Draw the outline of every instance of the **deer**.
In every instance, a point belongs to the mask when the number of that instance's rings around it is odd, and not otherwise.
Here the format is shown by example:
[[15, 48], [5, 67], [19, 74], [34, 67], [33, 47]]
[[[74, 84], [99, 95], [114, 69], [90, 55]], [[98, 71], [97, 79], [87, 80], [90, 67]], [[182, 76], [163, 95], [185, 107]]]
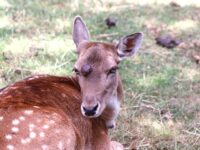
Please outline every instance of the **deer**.
[[123, 145], [115, 141], [111, 141], [108, 134], [108, 130], [116, 126], [116, 119], [120, 110], [120, 104], [123, 99], [123, 89], [122, 84], [118, 70], [118, 66], [122, 59], [132, 56], [137, 52], [141, 45], [142, 33], [138, 32], [121, 38], [117, 44], [101, 42], [94, 42], [90, 40], [89, 32], [83, 20], [80, 16], [76, 16], [73, 25], [72, 37], [76, 47], [77, 59], [74, 66], [75, 75], [66, 77], [49, 75], [34, 75], [14, 83], [5, 87], [0, 90], [0, 149], [3, 150], [123, 150]]

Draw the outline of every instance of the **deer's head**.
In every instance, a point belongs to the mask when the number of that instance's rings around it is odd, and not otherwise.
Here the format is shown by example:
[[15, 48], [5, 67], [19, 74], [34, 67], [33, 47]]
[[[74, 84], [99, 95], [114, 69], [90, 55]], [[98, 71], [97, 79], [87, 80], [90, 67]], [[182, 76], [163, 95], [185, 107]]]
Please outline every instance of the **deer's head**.
[[96, 117], [100, 116], [106, 107], [112, 107], [113, 99], [117, 97], [117, 88], [119, 85], [119, 75], [117, 69], [121, 59], [131, 56], [135, 54], [139, 48], [141, 44], [142, 34], [140, 33], [135, 33], [131, 35], [124, 37], [119, 40], [118, 45], [114, 44], [95, 42], [91, 42], [89, 37], [89, 33], [86, 26], [79, 16], [75, 18], [73, 28], [73, 39], [77, 49], [78, 58], [74, 66], [74, 70], [78, 78], [79, 83], [81, 88], [82, 98], [81, 111], [84, 116], [89, 117]]

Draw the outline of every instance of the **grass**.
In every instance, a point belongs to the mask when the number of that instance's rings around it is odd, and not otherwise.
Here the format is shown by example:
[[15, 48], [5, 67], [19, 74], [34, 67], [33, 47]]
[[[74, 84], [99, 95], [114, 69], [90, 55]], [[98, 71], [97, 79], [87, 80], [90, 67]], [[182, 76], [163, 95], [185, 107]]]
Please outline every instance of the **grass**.
[[[169, 4], [169, 0], [164, 4], [154, 0], [150, 0], [146, 4], [139, 1], [132, 2], [127, 0], [119, 2], [99, 0], [100, 1], [88, 0], [86, 2], [55, 0], [3, 0], [0, 4], [0, 77], [0, 88], [33, 74], [38, 74], [71, 75], [73, 64], [76, 60], [75, 47], [71, 39], [71, 25], [75, 15], [81, 15], [84, 19], [90, 31], [93, 40], [108, 42], [115, 42], [121, 37], [141, 30], [144, 34], [144, 39], [141, 49], [135, 57], [124, 61], [120, 65], [120, 72], [123, 80], [125, 91], [125, 98], [120, 115], [117, 122], [117, 128], [109, 133], [113, 139], [119, 141], [128, 149], [137, 149], [141, 150], [145, 149], [176, 150], [197, 150], [200, 146], [200, 67], [192, 58], [192, 54], [200, 54], [199, 48], [196, 43], [200, 42], [200, 12], [199, 3], [191, 0], [185, 1], [186, 5], [179, 7], [174, 7]], [[155, 37], [162, 34], [169, 34], [183, 41], [181, 46], [171, 49], [163, 48], [155, 44]], [[104, 19], [109, 16], [113, 16], [118, 20], [116, 28], [108, 29], [105, 24]]]

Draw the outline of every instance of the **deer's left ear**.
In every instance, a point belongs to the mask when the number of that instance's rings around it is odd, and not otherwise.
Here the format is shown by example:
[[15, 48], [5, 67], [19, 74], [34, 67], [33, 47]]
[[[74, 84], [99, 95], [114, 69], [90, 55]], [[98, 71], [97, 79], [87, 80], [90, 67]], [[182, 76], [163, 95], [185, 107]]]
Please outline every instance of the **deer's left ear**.
[[121, 38], [118, 44], [117, 45], [117, 52], [119, 57], [122, 58], [128, 57], [133, 55], [137, 52], [141, 45], [142, 37], [143, 36], [142, 33], [134, 33], [134, 34], [126, 36], [126, 37]]
[[86, 26], [84, 22], [80, 16], [76, 16], [74, 20], [73, 29], [72, 35], [74, 43], [76, 44], [76, 47], [78, 47], [81, 42], [84, 41], [88, 41], [89, 39], [89, 33]]

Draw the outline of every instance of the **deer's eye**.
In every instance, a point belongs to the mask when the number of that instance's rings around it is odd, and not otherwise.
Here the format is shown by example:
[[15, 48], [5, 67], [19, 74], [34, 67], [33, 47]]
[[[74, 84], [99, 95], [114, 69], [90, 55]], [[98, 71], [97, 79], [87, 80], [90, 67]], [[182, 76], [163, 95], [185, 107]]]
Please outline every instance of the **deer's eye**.
[[108, 71], [107, 75], [114, 74], [116, 74], [118, 67], [116, 66], [117, 67], [113, 67], [109, 70]]
[[73, 72], [74, 71], [76, 75], [80, 75], [80, 73], [78, 69], [77, 68], [73, 68]]

